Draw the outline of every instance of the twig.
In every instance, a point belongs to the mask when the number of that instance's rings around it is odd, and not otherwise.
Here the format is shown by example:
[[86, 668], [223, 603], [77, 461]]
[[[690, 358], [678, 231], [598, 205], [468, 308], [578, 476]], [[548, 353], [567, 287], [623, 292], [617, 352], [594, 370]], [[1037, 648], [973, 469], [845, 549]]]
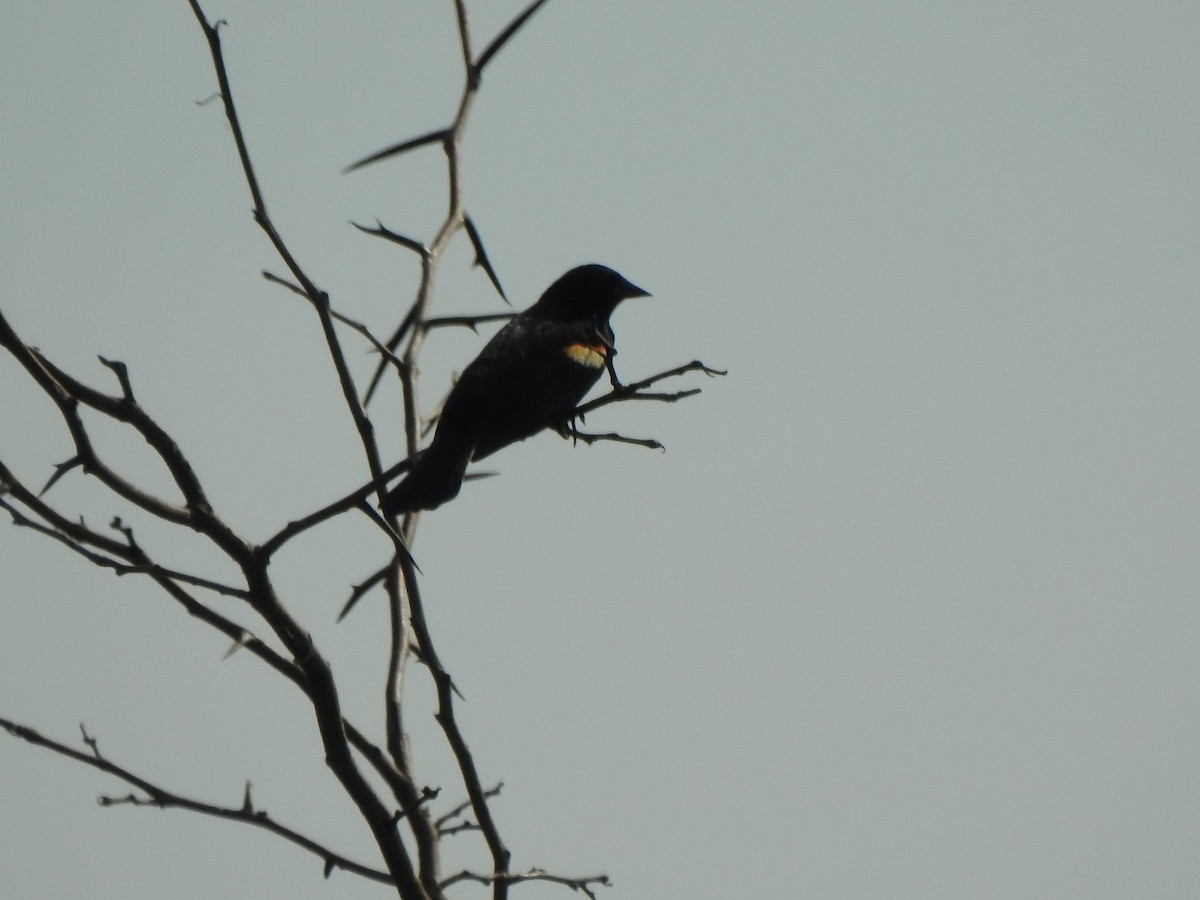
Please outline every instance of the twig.
[[207, 40], [227, 120], [234, 140], [246, 183], [252, 198], [254, 218], [316, 312], [347, 408], [358, 432], [373, 479], [378, 479], [382, 469], [371, 423], [358, 399], [358, 393], [335, 330], [329, 297], [304, 271], [283, 239], [270, 216], [251, 160], [228, 78], [218, 28], [208, 22], [197, 0], [188, 0]]
[[[484, 250], [481, 235], [467, 216], [461, 191], [461, 143], [473, 102], [479, 89], [483, 68], [546, 1], [537, 0], [518, 16], [490, 44], [478, 61], [474, 60], [465, 0], [454, 0], [466, 82], [451, 126], [397, 143], [351, 164], [348, 171], [440, 141], [447, 158], [448, 200], [447, 213], [431, 242], [419, 246], [411, 239], [402, 239], [380, 227], [368, 232], [386, 238], [420, 254], [423, 269], [416, 298], [385, 346], [394, 352], [402, 340], [407, 339], [402, 365], [398, 368], [405, 418], [405, 441], [409, 459], [417, 453], [421, 437], [416, 365], [426, 334], [437, 266], [447, 246], [459, 229], [466, 229], [476, 252], [476, 258], [503, 297], [499, 279]], [[496, 872], [505, 872], [510, 859], [489, 816], [469, 752], [452, 718], [453, 683], [438, 661], [424, 621], [416, 585], [416, 567], [407, 551], [415, 534], [417, 515], [407, 515], [397, 537], [397, 561], [404, 584], [404, 597], [400, 591], [401, 578], [390, 578], [388, 591], [392, 638], [385, 708], [388, 750], [399, 770], [409, 771], [408, 756], [401, 725], [400, 689], [408, 653], [408, 629], [405, 619], [404, 598], [408, 598], [413, 624], [423, 656], [438, 685], [439, 718], [456, 755], [468, 791], [484, 829]], [[437, 890], [434, 849], [418, 838], [422, 881], [431, 892]], [[387, 364], [384, 359], [375, 370], [363, 403], [371, 398]], [[504, 900], [508, 884], [497, 881], [493, 893], [495, 900]]]
[[[453, 827], [448, 824], [460, 816], [472, 806], [469, 798], [433, 821], [440, 833], [445, 833], [445, 829]], [[503, 783], [499, 782], [495, 787], [483, 791], [483, 796], [488, 799], [498, 796], [503, 788]]]
[[[373, 836], [391, 874], [392, 882], [403, 896], [421, 897], [425, 890], [413, 867], [407, 850], [391, 822], [391, 815], [355, 764], [346, 733], [336, 687], [330, 667], [314, 647], [311, 638], [281, 605], [267, 573], [269, 555], [257, 550], [239, 558], [255, 607], [285, 644], [303, 673], [325, 751], [326, 763], [360, 811]], [[273, 247], [316, 311], [347, 407], [358, 432], [367, 460], [372, 482], [378, 485], [382, 500], [382, 469], [372, 427], [360, 402], [334, 327], [329, 298], [303, 271], [271, 221], [249, 155], [229, 83], [217, 26], [209, 23], [197, 0], [188, 1], [207, 41], [223, 104], [253, 203], [255, 220], [266, 234]], [[403, 778], [394, 785], [403, 789]]]
[[363, 233], [381, 238], [400, 245], [416, 253], [423, 258], [427, 256], [429, 251], [425, 245], [414, 239], [390, 230], [385, 227], [377, 220], [376, 227], [370, 228], [351, 222], [350, 224]]
[[564, 432], [564, 436], [574, 441], [580, 441], [587, 445], [603, 441], [640, 446], [661, 451], [665, 451], [664, 445], [656, 439], [648, 438], [637, 438], [625, 436], [614, 432], [597, 434], [581, 432], [572, 426]]
[[[422, 649], [422, 657], [434, 680], [437, 694], [437, 710], [435, 717], [442, 729], [454, 755], [466, 789], [471, 809], [475, 815], [493, 860], [493, 871], [501, 875], [507, 874], [511, 855], [500, 835], [488, 805], [489, 794], [482, 786], [474, 760], [454, 715], [454, 696], [455, 690], [451, 676], [441, 663], [434, 647], [425, 617], [415, 570], [404, 560], [400, 560], [400, 570], [406, 594], [409, 600], [411, 621], [418, 642]], [[507, 894], [507, 883], [502, 878], [494, 883], [494, 900], [502, 900]]]
[[652, 375], [639, 381], [615, 387], [607, 393], [579, 407], [571, 413], [571, 418], [577, 418], [602, 407], [627, 400], [643, 399], [664, 402], [674, 402], [700, 393], [700, 389], [695, 388], [667, 394], [655, 393], [645, 393], [645, 389], [661, 381], [694, 371], [699, 371], [711, 377], [724, 376], [728, 372], [709, 367], [697, 359], [689, 363]]
[[[393, 354], [389, 348], [379, 341], [366, 325], [351, 318], [339, 312], [330, 305], [329, 314], [334, 320], [341, 323], [354, 330], [364, 337], [380, 355], [397, 366], [401, 365], [401, 360]], [[265, 280], [278, 285], [307, 300], [307, 298], [302, 288], [298, 285], [268, 271], [263, 271], [262, 275]]]
[[89, 748], [90, 754], [72, 748], [58, 741], [46, 737], [29, 727], [0, 717], [0, 726], [13, 736], [111, 775], [142, 791], [145, 797], [138, 797], [133, 794], [123, 797], [102, 796], [98, 798], [99, 805], [107, 807], [120, 805], [153, 806], [160, 808], [179, 808], [264, 829], [282, 837], [321, 858], [325, 865], [326, 878], [335, 867], [387, 885], [394, 883], [389, 873], [353, 861], [271, 818], [265, 811], [253, 809], [247, 784], [242, 804], [237, 807], [224, 807], [184, 797], [141, 778], [127, 769], [108, 760], [100, 754], [97, 742], [81, 724], [82, 740]]
[[581, 893], [594, 900], [597, 896], [590, 886], [611, 886], [611, 881], [607, 875], [580, 877], [568, 877], [553, 875], [539, 868], [535, 868], [519, 873], [497, 873], [489, 875], [464, 870], [442, 881], [441, 887], [445, 888], [460, 882], [467, 881], [496, 885], [502, 882], [509, 884], [533, 881], [543, 881], [563, 885]]

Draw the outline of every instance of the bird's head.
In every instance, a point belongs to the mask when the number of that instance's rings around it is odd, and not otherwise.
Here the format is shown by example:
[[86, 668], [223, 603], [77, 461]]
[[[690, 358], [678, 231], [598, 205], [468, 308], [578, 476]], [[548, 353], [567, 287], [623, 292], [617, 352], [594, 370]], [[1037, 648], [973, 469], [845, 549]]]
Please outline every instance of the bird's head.
[[612, 269], [600, 264], [587, 264], [571, 269], [553, 283], [528, 312], [552, 319], [574, 319], [585, 317], [606, 320], [618, 304], [625, 299], [650, 296], [648, 292], [635, 285]]

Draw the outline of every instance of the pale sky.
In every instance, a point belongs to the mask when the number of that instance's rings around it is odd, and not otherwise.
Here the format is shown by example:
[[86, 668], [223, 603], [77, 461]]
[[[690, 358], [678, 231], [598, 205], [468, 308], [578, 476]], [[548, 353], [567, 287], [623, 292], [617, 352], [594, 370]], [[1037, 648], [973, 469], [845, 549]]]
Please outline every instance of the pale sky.
[[[602, 411], [589, 426], [661, 439], [668, 452], [536, 437], [487, 461], [502, 476], [467, 485], [456, 502], [424, 517], [415, 549], [439, 652], [467, 698], [458, 711], [486, 783], [505, 783], [493, 808], [516, 867], [611, 876], [607, 898], [1192, 898], [1200, 894], [1200, 409], [1200, 222], [1200, 8], [1193, 3], [685, 3], [678, 0], [551, 1], [487, 72], [465, 141], [465, 198], [514, 305], [527, 306], [554, 277], [579, 262], [606, 262], [655, 295], [617, 310], [618, 368], [628, 380], [698, 358], [730, 373], [679, 405], [625, 404]], [[4, 263], [0, 306], [24, 337], [77, 377], [116, 390], [97, 354], [127, 362], [138, 399], [182, 443], [219, 511], [251, 538], [262, 538], [366, 479], [362, 461], [313, 317], [300, 300], [260, 278], [283, 269], [255, 224], [220, 106], [205, 43], [185, 0], [57, 6], [9, 0], [0, 32], [0, 240]], [[375, 865], [374, 844], [325, 769], [308, 709], [279, 678], [186, 615], [147, 584], [94, 570], [62, 548], [0, 522], [0, 713], [73, 743], [83, 721], [113, 761], [196, 799], [236, 805], [247, 779], [262, 809], [346, 854]], [[212, 2], [247, 137], [275, 223], [338, 309], [386, 335], [411, 300], [418, 272], [412, 255], [356, 233], [350, 220], [431, 238], [443, 211], [442, 156], [433, 148], [344, 177], [341, 167], [379, 148], [449, 123], [460, 86], [452, 3]], [[180, 811], [98, 807], [96, 796], [129, 792], [114, 780], [0, 734], [0, 897], [385, 898], [389, 890], [341, 872], [323, 881], [319, 861], [267, 834]], [[388, 548], [364, 520], [350, 518], [283, 553], [273, 569], [288, 603], [332, 660], [349, 714], [380, 723], [387, 616], [377, 593], [340, 625], [336, 610]], [[58, 416], [6, 354], [0, 360], [0, 458], [37, 485], [72, 451]], [[155, 527], [75, 472], [50, 494], [63, 510], [98, 524], [121, 515], [164, 560], [220, 575], [220, 564], [199, 539]], [[417, 768], [446, 808], [462, 798], [429, 711], [429, 685], [415, 668], [410, 712]], [[502, 311], [461, 238], [442, 263], [437, 304], [441, 312]], [[486, 334], [438, 332], [423, 359], [424, 403], [478, 351]], [[100, 428], [100, 444], [128, 474], [162, 490], [167, 483], [141, 445]], [[371, 408], [390, 462], [402, 452], [395, 384]], [[471, 3], [480, 48], [524, 4]], [[486, 860], [473, 835], [448, 838], [446, 873]], [[344, 343], [364, 384], [376, 359], [348, 332]], [[517, 887], [521, 898], [570, 897], [563, 886]]]

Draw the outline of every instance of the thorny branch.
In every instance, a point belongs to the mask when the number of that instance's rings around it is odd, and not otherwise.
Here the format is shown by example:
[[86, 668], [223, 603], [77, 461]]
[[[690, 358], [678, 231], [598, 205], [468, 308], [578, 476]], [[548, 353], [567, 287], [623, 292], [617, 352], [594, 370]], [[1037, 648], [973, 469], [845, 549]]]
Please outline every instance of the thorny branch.
[[[383, 227], [354, 227], [420, 256], [421, 274], [416, 296], [389, 338], [382, 342], [364, 325], [336, 310], [327, 292], [305, 271], [271, 218], [234, 101], [221, 44], [221, 21], [209, 22], [198, 0], [187, 0], [205, 39], [256, 222], [282, 263], [286, 277], [264, 272], [264, 277], [305, 299], [315, 313], [348, 414], [359, 436], [369, 478], [363, 486], [286, 525], [258, 546], [236, 533], [213, 508], [200, 481], [180, 447], [135, 398], [133, 379], [123, 362], [99, 358], [116, 379], [118, 394], [108, 394], [74, 378], [21, 339], [0, 312], [0, 342], [57, 408], [74, 445], [70, 457], [57, 465], [40, 494], [0, 460], [0, 508], [19, 526], [57, 542], [102, 569], [150, 579], [189, 614], [230, 639], [230, 653], [243, 649], [296, 686], [311, 703], [327, 764], [368, 824], [386, 870], [358, 863], [279, 823], [252, 805], [248, 783], [241, 807], [215, 805], [174, 794], [107, 760], [92, 737], [83, 732], [87, 754], [3, 718], [0, 723], [12, 735], [119, 778], [142, 794], [100, 799], [103, 805], [176, 807], [262, 827], [322, 858], [326, 876], [337, 868], [392, 885], [405, 900], [441, 900], [448, 886], [468, 880], [491, 886], [494, 900], [505, 900], [510, 885], [536, 880], [557, 883], [594, 898], [593, 887], [609, 884], [606, 875], [570, 879], [537, 869], [512, 873], [510, 856], [488, 804], [501, 788], [483, 789], [473, 756], [454, 713], [457, 688], [437, 652], [425, 615], [416, 564], [408, 550], [416, 533], [417, 515], [387, 523], [370, 505], [391, 479], [409, 468], [423, 437], [416, 364], [428, 331], [442, 327], [469, 327], [510, 318], [510, 312], [473, 316], [431, 316], [436, 274], [447, 247], [461, 230], [472, 246], [475, 261], [507, 304], [501, 282], [462, 196], [461, 146], [470, 112], [489, 64], [547, 0], [534, 0], [476, 55], [465, 0], [453, 0], [463, 67], [463, 88], [450, 125], [387, 147], [347, 167], [346, 172], [427, 146], [440, 145], [446, 157], [447, 213], [428, 242]], [[330, 666], [310, 635], [281, 599], [268, 569], [274, 555], [292, 539], [352, 509], [370, 515], [392, 540], [393, 560], [354, 586], [343, 613], [374, 586], [382, 586], [388, 599], [391, 635], [384, 703], [385, 739], [381, 747], [344, 717]], [[45, 496], [67, 473], [82, 471], [152, 518], [193, 532], [220, 549], [238, 574], [228, 583], [160, 564], [136, 541], [132, 526], [114, 517], [105, 532], [62, 514]], [[402, 716], [403, 678], [410, 655], [427, 667], [436, 689], [438, 723], [455, 758], [467, 800], [437, 817], [430, 809], [440, 790], [419, 785], [413, 774]], [[124, 476], [95, 447], [80, 408], [128, 427], [145, 440], [170, 475], [180, 500], [172, 503], [148, 492]], [[385, 371], [397, 373], [405, 414], [406, 459], [385, 469], [366, 405]], [[675, 401], [698, 393], [696, 388], [672, 392], [649, 391], [660, 381], [691, 372], [724, 374], [697, 361], [624, 385], [611, 370], [612, 391], [577, 408], [575, 418], [609, 404], [629, 400]], [[438, 850], [440, 837], [477, 830], [489, 850], [491, 870], [441, 877]], [[341, 345], [337, 325], [351, 329], [371, 345], [381, 358], [362, 400]], [[252, 629], [210, 606], [214, 595], [239, 601], [262, 622]], [[661, 448], [655, 440], [580, 433], [571, 423], [563, 425], [562, 434], [587, 443], [604, 439]], [[358, 766], [368, 764], [384, 787], [374, 787]]]
[[265, 810], [255, 809], [251, 801], [250, 783], [246, 783], [242, 805], [235, 807], [224, 807], [184, 797], [154, 784], [136, 775], [126, 768], [108, 760], [100, 753], [97, 742], [81, 725], [82, 739], [91, 752], [85, 753], [56, 740], [44, 736], [32, 728], [0, 717], [0, 726], [14, 736], [35, 746], [39, 746], [118, 778], [143, 793], [143, 798], [132, 794], [122, 797], [100, 796], [97, 802], [102, 806], [132, 805], [165, 808], [179, 808], [223, 819], [239, 822], [269, 831], [322, 858], [326, 878], [336, 868], [376, 881], [391, 885], [392, 879], [388, 872], [364, 865], [332, 851], [320, 843], [272, 819]]
[[441, 884], [443, 888], [465, 881], [496, 885], [502, 880], [508, 884], [514, 884], [533, 881], [542, 881], [564, 885], [594, 900], [597, 896], [591, 886], [611, 886], [611, 880], [605, 875], [576, 878], [553, 875], [541, 869], [535, 868], [519, 873], [507, 873], [503, 875], [496, 873], [490, 875], [471, 872], [464, 870], [444, 880]]
[[[30, 527], [57, 540], [102, 566], [147, 575], [189, 613], [225, 634], [240, 648], [246, 648], [295, 683], [311, 699], [325, 738], [329, 764], [376, 827], [377, 837], [387, 835], [382, 849], [392, 872], [392, 883], [399, 884], [402, 874], [395, 871], [403, 861], [403, 846], [394, 828], [385, 825], [393, 815], [357, 771], [350, 754], [351, 745], [366, 757], [395, 792], [404, 785], [393, 768], [384, 765], [385, 758], [341, 716], [328, 667], [309, 638], [280, 603], [266, 574], [266, 562], [217, 520], [211, 509], [191, 519], [192, 528], [230, 550], [231, 559], [240, 567], [246, 587], [220, 586], [206, 579], [188, 578], [155, 563], [135, 541], [132, 530], [118, 519], [111, 523], [123, 541], [100, 534], [82, 523], [71, 522], [27, 488], [7, 466], [0, 465], [5, 494], [0, 504], [19, 526]], [[291, 660], [277, 652], [241, 626], [205, 605], [184, 588], [189, 584], [244, 597], [284, 645]], [[153, 446], [167, 448], [159, 440], [160, 430], [146, 412], [131, 401], [132, 409], [122, 410], [126, 420]], [[19, 342], [5, 320], [0, 315], [0, 343], [19, 357], [27, 348]], [[86, 430], [80, 426], [76, 447], [88, 443]], [[77, 384], [71, 379], [61, 378], [54, 384]], [[200, 492], [199, 484], [187, 489], [189, 493]]]
[[[432, 240], [425, 245], [382, 228], [363, 229], [419, 253], [423, 269], [416, 299], [385, 346], [392, 352], [408, 339], [399, 371], [406, 426], [407, 455], [410, 459], [417, 453], [421, 437], [416, 364], [428, 329], [437, 267], [447, 247], [459, 230], [465, 230], [474, 249], [476, 264], [483, 268], [499, 294], [505, 296], [478, 229], [467, 213], [461, 187], [461, 146], [469, 114], [481, 84], [483, 71], [496, 54], [547, 1], [533, 1], [490, 43], [480, 56], [475, 58], [465, 0], [454, 0], [464, 72], [464, 84], [455, 118], [447, 128], [403, 141], [349, 166], [348, 171], [438, 142], [446, 155], [448, 192], [447, 214]], [[402, 770], [409, 770], [402, 718], [401, 700], [404, 673], [410, 650], [408, 619], [421, 650], [421, 658], [437, 683], [438, 719], [454, 752], [471, 803], [492, 856], [493, 870], [502, 875], [508, 871], [510, 856], [495, 825], [466, 742], [459, 729], [453, 711], [453, 680], [440, 662], [425, 623], [412, 557], [397, 553], [398, 572], [385, 579], [393, 637], [388, 669], [386, 720], [387, 748]], [[407, 515], [400, 531], [406, 545], [412, 545], [418, 517]], [[507, 881], [502, 878], [494, 883], [493, 898], [501, 900], [507, 896]], [[370, 398], [388, 361], [381, 361], [367, 391]], [[422, 872], [436, 868], [436, 859], [423, 856]]]
[[[429, 867], [435, 860], [435, 838], [425, 815], [414, 815], [408, 818], [421, 855], [421, 871], [419, 876], [387, 809], [357, 769], [347, 743], [335, 685], [328, 665], [315, 649], [306, 633], [296, 655], [302, 660], [325, 749], [327, 763], [359, 809], [372, 832], [402, 897], [438, 896]], [[329, 298], [304, 272], [270, 220], [238, 118], [224, 62], [217, 25], [209, 24], [196, 0], [188, 0], [207, 40], [224, 106], [254, 205], [254, 217], [316, 311], [346, 404], [362, 441], [373, 483], [381, 482], [382, 466], [371, 423], [359, 401], [357, 389], [347, 365], [334, 326]], [[392, 759], [399, 776], [390, 782], [403, 809], [418, 809], [419, 796], [406, 764], [393, 753]], [[274, 601], [275, 597], [266, 573], [267, 558], [259, 556], [261, 568], [250, 579]], [[277, 619], [285, 618], [282, 606], [272, 601], [271, 609]], [[399, 545], [396, 554], [403, 559]]]

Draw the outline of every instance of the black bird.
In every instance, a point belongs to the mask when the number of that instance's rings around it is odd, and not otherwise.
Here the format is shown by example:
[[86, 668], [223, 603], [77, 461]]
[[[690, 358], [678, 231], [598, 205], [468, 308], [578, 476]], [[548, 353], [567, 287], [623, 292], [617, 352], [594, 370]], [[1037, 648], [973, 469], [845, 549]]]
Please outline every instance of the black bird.
[[596, 263], [573, 268], [553, 283], [534, 304], [506, 324], [467, 367], [447, 397], [431, 444], [419, 457], [407, 477], [387, 494], [381, 508], [387, 515], [435, 508], [458, 495], [468, 462], [486, 457], [509, 444], [525, 439], [548, 427], [563, 429], [571, 413], [609, 365], [616, 348], [608, 318], [621, 300], [650, 295], [610, 268]]

